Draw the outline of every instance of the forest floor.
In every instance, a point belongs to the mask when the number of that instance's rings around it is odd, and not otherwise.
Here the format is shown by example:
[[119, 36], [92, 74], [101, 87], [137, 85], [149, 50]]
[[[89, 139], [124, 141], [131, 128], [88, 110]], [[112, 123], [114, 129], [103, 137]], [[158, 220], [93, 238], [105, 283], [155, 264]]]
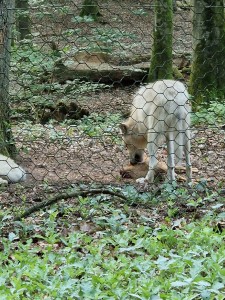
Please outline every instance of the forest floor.
[[[128, 87], [118, 84], [95, 91], [82, 93], [78, 103], [89, 110], [90, 116], [72, 123], [57, 123], [51, 122], [45, 125], [22, 122], [16, 122], [14, 129], [18, 149], [21, 149], [18, 162], [28, 171], [29, 177], [27, 182], [2, 188], [1, 201], [4, 208], [14, 207], [28, 207], [49, 197], [49, 194], [54, 194], [71, 187], [84, 184], [85, 188], [94, 184], [110, 187], [116, 187], [128, 189], [132, 186], [138, 188], [134, 180], [121, 178], [120, 173], [122, 166], [128, 164], [128, 154], [122, 143], [118, 127], [119, 122], [127, 115], [132, 100], [132, 96], [138, 87], [135, 83]], [[46, 12], [48, 8], [40, 7], [33, 7], [33, 30], [37, 46], [49, 45], [49, 41], [57, 41], [57, 48], [63, 51], [69, 46], [72, 52], [83, 47], [89, 51], [98, 51], [106, 48], [122, 60], [127, 56], [133, 56], [150, 53], [152, 45], [153, 16], [154, 8], [151, 1], [127, 1], [107, 1], [100, 5], [101, 18], [99, 22], [75, 22], [73, 17], [78, 16], [82, 1], [68, 1], [66, 7], [70, 8], [67, 16], [64, 12], [65, 6], [51, 7], [50, 14], [43, 14], [44, 18], [38, 19], [38, 11]], [[210, 201], [201, 201], [200, 206], [204, 206], [200, 214], [204, 214], [218, 200], [214, 189], [219, 186], [223, 193], [225, 157], [225, 132], [220, 126], [208, 127], [204, 125], [193, 128], [192, 150], [191, 154], [193, 166], [197, 169], [193, 179], [195, 184], [203, 184], [196, 193], [191, 190], [187, 197], [190, 201], [191, 197], [205, 199], [211, 194]], [[174, 16], [174, 53], [191, 53], [191, 11], [180, 7]], [[196, 218], [196, 207], [186, 206], [182, 201], [178, 203], [179, 211], [179, 217], [188, 216], [192, 210]], [[168, 213], [168, 205], [163, 202], [157, 209], [156, 220], [164, 220]], [[143, 207], [140, 203], [138, 214], [150, 214], [153, 208], [143, 211]], [[159, 154], [160, 160], [166, 160], [166, 148], [162, 148]], [[78, 205], [77, 199], [70, 199], [71, 204]], [[42, 93], [43, 97], [53, 96], [46, 93]], [[72, 37], [68, 35], [69, 30], [73, 30]], [[60, 97], [56, 92], [55, 98]], [[56, 14], [53, 19], [52, 13]]]
[[[123, 166], [128, 164], [128, 154], [122, 142], [119, 125], [128, 114], [133, 95], [141, 84], [105, 84], [74, 80], [65, 82], [53, 81], [54, 67], [58, 59], [74, 57], [78, 50], [92, 52], [107, 51], [119, 60], [121, 66], [142, 56], [151, 54], [154, 17], [153, 0], [109, 0], [99, 1], [101, 17], [98, 23], [88, 19], [82, 20], [79, 16], [82, 0], [31, 0], [30, 14], [32, 22], [32, 41], [17, 42], [13, 47], [11, 81], [10, 89], [13, 133], [18, 151], [16, 161], [28, 172], [28, 178], [25, 182], [0, 186], [0, 260], [1, 270], [0, 281], [1, 299], [169, 299], [225, 299], [224, 262], [225, 195], [224, 180], [225, 152], [225, 128], [224, 123], [225, 105], [214, 101], [213, 106], [193, 114], [191, 159], [194, 169], [192, 186], [188, 186], [183, 182], [169, 184], [160, 178], [146, 190], [136, 184], [135, 179], [121, 178], [120, 171]], [[176, 11], [174, 17], [174, 54], [184, 54], [191, 58], [191, 10], [183, 7]], [[60, 121], [57, 109], [49, 122], [43, 122], [39, 116], [51, 112], [55, 104], [67, 104], [73, 102], [90, 112], [87, 116], [73, 118], [70, 111], [61, 110]], [[158, 153], [159, 161], [166, 161], [166, 148], [163, 144]], [[188, 72], [184, 78], [187, 83]]]

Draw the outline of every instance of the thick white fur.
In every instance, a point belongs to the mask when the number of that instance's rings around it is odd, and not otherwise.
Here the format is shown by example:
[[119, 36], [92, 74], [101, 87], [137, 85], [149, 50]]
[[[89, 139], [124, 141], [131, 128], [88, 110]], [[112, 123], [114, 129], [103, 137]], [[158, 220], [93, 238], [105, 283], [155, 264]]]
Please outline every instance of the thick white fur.
[[[175, 181], [175, 158], [180, 163], [183, 157], [183, 151], [185, 155], [187, 179], [190, 183], [192, 175], [191, 172], [190, 147], [190, 115], [191, 109], [188, 102], [189, 96], [185, 87], [181, 82], [172, 80], [160, 80], [142, 87], [138, 91], [134, 97], [130, 116], [126, 122], [121, 125], [124, 140], [130, 153], [130, 158], [135, 155], [135, 149], [141, 150], [147, 146], [149, 157], [149, 170], [145, 178], [138, 179], [138, 183], [145, 181], [154, 182], [154, 170], [158, 162], [156, 156], [157, 151], [163, 140], [166, 140], [168, 156], [168, 177], [169, 181]], [[133, 143], [133, 147], [128, 147]]]
[[7, 182], [15, 183], [26, 180], [26, 173], [23, 169], [23, 168], [16, 164], [12, 159], [0, 154], [0, 183], [9, 183]]

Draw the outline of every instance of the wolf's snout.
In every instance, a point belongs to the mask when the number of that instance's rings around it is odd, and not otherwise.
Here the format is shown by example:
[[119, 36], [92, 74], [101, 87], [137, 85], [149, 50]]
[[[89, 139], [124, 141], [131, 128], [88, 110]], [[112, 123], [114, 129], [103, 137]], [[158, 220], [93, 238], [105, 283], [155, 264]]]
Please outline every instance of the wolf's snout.
[[135, 154], [134, 158], [131, 159], [130, 162], [131, 165], [135, 165], [142, 162], [142, 160], [143, 160], [141, 155]]

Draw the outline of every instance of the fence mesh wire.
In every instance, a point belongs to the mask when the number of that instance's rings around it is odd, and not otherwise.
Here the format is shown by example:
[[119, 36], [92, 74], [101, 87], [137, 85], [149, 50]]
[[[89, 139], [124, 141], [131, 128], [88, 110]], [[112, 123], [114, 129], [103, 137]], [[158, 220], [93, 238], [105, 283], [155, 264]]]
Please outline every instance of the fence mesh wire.
[[[154, 13], [154, 1], [98, 1], [98, 19], [94, 21], [93, 16], [81, 16], [83, 1], [59, 1], [31, 0], [27, 6], [16, 6], [13, 32], [10, 83], [10, 100], [12, 128], [19, 154], [17, 161], [30, 174], [24, 186], [28, 197], [40, 197], [44, 184], [59, 188], [65, 185], [87, 183], [110, 184], [118, 186], [135, 185], [135, 170], [130, 171], [128, 176], [121, 176], [120, 169], [129, 163], [128, 155], [121, 138], [119, 125], [128, 115], [134, 93], [145, 81], [148, 73], [153, 43]], [[223, 183], [224, 163], [224, 129], [222, 125], [224, 116], [224, 104], [213, 103], [209, 111], [204, 108], [198, 113], [193, 115], [191, 156], [193, 168], [193, 181], [197, 183], [203, 181], [212, 186]], [[175, 76], [186, 84], [190, 77], [192, 58], [192, 16], [193, 8], [188, 1], [177, 1], [176, 10], [174, 7], [173, 26], [173, 61]], [[158, 154], [160, 162], [166, 162], [167, 151], [164, 144]]]

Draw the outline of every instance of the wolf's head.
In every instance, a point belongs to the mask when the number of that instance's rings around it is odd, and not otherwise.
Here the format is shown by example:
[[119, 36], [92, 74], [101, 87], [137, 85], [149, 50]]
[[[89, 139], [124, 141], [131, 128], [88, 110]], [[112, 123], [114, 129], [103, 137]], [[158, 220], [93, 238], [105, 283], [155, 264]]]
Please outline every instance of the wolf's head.
[[130, 159], [130, 163], [133, 165], [143, 162], [144, 156], [144, 150], [146, 147], [147, 142], [146, 138], [144, 134], [139, 132], [137, 123], [136, 125], [128, 119], [129, 120], [120, 124], [120, 128], [122, 133], [122, 137], [125, 144], [128, 150]]

